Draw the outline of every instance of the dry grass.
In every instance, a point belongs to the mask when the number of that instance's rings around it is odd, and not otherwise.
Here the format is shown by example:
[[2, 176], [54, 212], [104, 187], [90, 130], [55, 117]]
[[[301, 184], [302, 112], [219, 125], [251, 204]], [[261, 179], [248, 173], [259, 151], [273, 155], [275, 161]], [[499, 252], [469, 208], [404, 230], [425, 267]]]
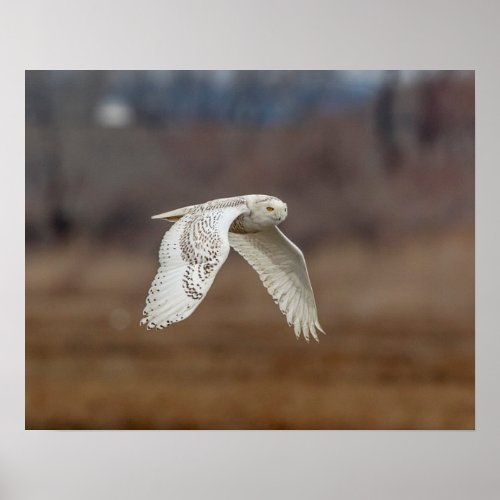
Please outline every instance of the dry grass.
[[155, 259], [110, 249], [96, 249], [77, 244], [56, 250], [27, 253], [26, 312], [26, 429], [470, 429], [474, 428], [474, 245], [472, 229], [444, 234], [429, 234], [373, 248], [354, 243], [328, 246], [306, 255], [323, 325], [328, 334], [319, 344], [295, 340], [294, 335], [251, 269], [236, 255], [231, 256], [203, 304], [191, 318], [160, 333], [148, 333], [138, 326], [146, 291], [156, 268]]

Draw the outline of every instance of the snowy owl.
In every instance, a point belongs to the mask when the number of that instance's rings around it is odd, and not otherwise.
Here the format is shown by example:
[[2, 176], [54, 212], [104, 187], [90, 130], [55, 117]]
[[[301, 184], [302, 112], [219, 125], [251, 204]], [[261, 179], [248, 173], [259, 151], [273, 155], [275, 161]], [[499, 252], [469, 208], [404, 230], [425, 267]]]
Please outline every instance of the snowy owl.
[[317, 330], [324, 333], [319, 323], [315, 301], [303, 254], [277, 227], [287, 216], [287, 205], [278, 198], [265, 195], [247, 195], [215, 200], [182, 208], [153, 216], [152, 219], [164, 219], [175, 224], [164, 234], [159, 253], [160, 266], [149, 291], [141, 324], [151, 328], [161, 329], [189, 317], [205, 297], [217, 274], [227, 257], [231, 246], [255, 269], [264, 285], [286, 318], [289, 326], [293, 326], [297, 339], [302, 334], [308, 342], [310, 333], [318, 342]]

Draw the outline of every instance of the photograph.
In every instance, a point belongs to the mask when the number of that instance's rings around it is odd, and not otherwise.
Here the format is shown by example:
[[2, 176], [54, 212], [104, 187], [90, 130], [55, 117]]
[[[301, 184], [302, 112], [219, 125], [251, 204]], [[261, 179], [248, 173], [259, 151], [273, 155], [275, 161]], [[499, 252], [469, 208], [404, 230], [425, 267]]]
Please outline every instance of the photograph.
[[475, 72], [470, 70], [25, 70], [25, 430], [474, 430], [475, 424]]

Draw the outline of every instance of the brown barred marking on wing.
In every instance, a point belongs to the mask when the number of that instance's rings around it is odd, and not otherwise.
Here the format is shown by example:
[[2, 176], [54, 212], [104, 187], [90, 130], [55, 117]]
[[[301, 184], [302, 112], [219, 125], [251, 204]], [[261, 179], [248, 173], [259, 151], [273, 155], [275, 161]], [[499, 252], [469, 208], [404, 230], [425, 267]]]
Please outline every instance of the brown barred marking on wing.
[[218, 224], [223, 214], [223, 210], [211, 210], [210, 217], [198, 217], [194, 215], [189, 215], [184, 218], [185, 227], [180, 236], [179, 245], [182, 259], [186, 262], [187, 266], [182, 278], [183, 288], [187, 296], [196, 300], [201, 300], [203, 296], [204, 283], [211, 278], [220, 263], [220, 251], [223, 241], [219, 235], [217, 229]]
[[202, 212], [206, 210], [217, 209], [229, 208], [233, 208], [238, 207], [243, 205], [246, 206], [246, 202], [244, 197], [234, 197], [230, 198], [210, 201], [196, 206], [195, 212], [200, 211]]

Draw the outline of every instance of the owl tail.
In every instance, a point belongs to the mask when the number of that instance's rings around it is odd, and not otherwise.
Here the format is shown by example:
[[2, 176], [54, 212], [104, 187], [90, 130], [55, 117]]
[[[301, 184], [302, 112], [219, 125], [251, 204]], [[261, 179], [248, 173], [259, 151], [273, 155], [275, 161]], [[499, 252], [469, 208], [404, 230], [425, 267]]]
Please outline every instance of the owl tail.
[[161, 219], [169, 221], [174, 222], [178, 220], [191, 211], [197, 205], [191, 205], [193, 206], [188, 206], [171, 211], [156, 215], [152, 216], [152, 219]]

